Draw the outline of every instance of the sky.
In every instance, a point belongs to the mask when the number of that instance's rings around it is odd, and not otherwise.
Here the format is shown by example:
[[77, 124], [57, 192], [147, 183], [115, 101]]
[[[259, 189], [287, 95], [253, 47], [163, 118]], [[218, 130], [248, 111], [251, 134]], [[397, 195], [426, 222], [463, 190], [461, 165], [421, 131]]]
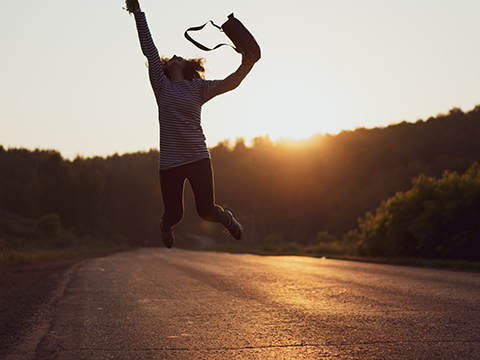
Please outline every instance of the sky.
[[[255, 36], [262, 50], [262, 58], [238, 88], [212, 100], [203, 107], [202, 122], [209, 147], [221, 141], [244, 138], [248, 144], [255, 137], [268, 135], [274, 140], [287, 137], [298, 139], [307, 138], [314, 134], [336, 133], [361, 127], [369, 128], [386, 126], [404, 121], [413, 122], [447, 112], [455, 106], [467, 112], [480, 103], [480, 0], [301, 0], [293, 1], [253, 0], [188, 0], [176, 1], [142, 0], [141, 6], [146, 15], [156, 45], [163, 56], [206, 57], [207, 79], [222, 79], [237, 69], [242, 57], [227, 47], [211, 52], [200, 51], [185, 39], [183, 34], [186, 29], [212, 20], [220, 26], [232, 11]], [[64, 0], [37, 1], [25, 0], [9, 3], [0, 25], [0, 144], [6, 148], [56, 149], [66, 158], [113, 155], [158, 148], [158, 121], [157, 108], [149, 82], [145, 59], [140, 50], [133, 17], [123, 10], [124, 2], [120, 0], [106, 0], [91, 2]], [[229, 40], [212, 26], [193, 36], [209, 46]]]

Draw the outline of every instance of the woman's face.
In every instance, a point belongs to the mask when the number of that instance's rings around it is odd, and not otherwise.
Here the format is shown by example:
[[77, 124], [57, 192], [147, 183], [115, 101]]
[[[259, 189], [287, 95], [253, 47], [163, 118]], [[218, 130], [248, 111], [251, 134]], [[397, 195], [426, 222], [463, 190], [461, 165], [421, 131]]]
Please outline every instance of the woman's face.
[[184, 58], [174, 55], [167, 63], [167, 69], [171, 70], [173, 67], [177, 67], [181, 70], [183, 70], [185, 68], [186, 64], [186, 62]]

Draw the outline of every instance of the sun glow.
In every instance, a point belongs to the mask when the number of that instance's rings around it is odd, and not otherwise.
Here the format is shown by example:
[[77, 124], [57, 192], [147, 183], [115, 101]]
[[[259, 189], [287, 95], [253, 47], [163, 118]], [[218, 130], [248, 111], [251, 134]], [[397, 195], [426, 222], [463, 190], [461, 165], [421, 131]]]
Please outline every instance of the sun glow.
[[274, 84], [266, 88], [262, 88], [254, 97], [251, 103], [247, 107], [248, 114], [247, 118], [254, 119], [254, 124], [244, 131], [248, 131], [247, 138], [255, 137], [261, 134], [269, 135], [272, 140], [282, 138], [303, 139], [308, 138], [315, 134], [336, 134], [342, 130], [338, 121], [333, 100], [319, 89], [307, 84], [299, 82], [292, 82], [288, 84]]

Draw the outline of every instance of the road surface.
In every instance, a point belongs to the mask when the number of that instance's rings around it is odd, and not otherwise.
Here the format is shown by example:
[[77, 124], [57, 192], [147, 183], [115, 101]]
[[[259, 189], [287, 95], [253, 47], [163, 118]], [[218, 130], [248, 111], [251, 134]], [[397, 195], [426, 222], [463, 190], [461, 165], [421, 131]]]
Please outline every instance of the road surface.
[[83, 261], [68, 273], [68, 277], [35, 331], [8, 359], [305, 359], [480, 359], [480, 274], [300, 257], [261, 256], [159, 249], [143, 249]]

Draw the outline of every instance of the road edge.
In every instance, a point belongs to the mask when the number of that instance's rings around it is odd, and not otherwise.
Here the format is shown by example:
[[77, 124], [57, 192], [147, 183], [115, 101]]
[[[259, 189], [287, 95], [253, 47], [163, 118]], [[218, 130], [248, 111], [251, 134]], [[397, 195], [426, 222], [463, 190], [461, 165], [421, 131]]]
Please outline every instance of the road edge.
[[35, 359], [36, 351], [43, 338], [45, 337], [52, 325], [52, 321], [54, 316], [54, 310], [57, 303], [62, 299], [69, 284], [78, 268], [90, 259], [84, 259], [76, 262], [65, 271], [60, 282], [56, 289], [52, 293], [48, 301], [39, 306], [38, 311], [38, 317], [28, 335], [27, 335], [19, 341], [18, 345], [14, 351], [6, 355], [5, 360], [31, 360]]

